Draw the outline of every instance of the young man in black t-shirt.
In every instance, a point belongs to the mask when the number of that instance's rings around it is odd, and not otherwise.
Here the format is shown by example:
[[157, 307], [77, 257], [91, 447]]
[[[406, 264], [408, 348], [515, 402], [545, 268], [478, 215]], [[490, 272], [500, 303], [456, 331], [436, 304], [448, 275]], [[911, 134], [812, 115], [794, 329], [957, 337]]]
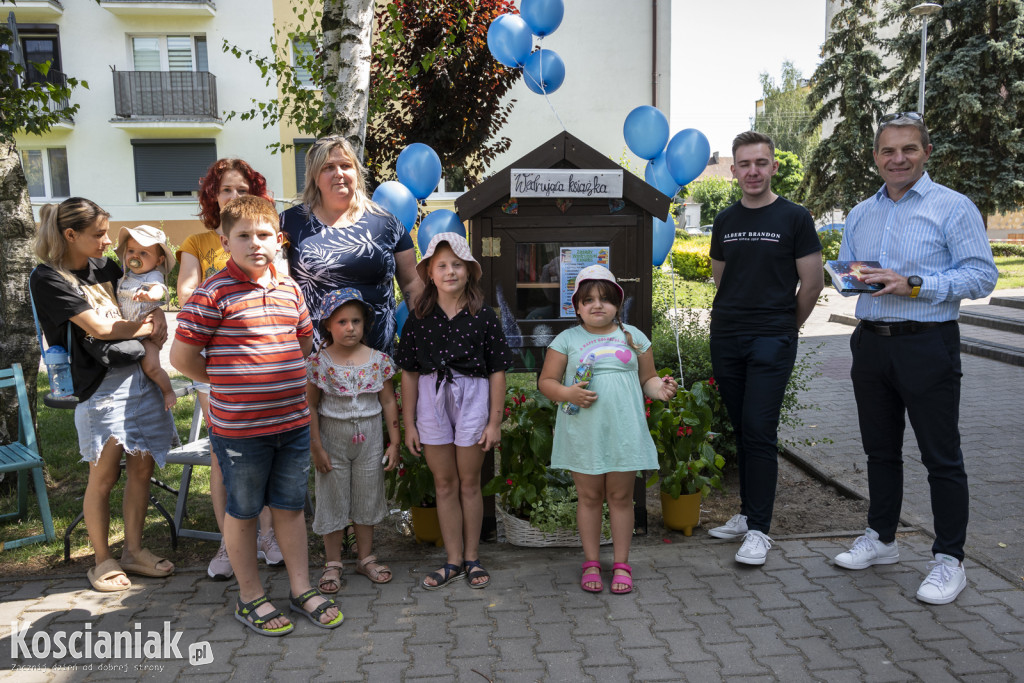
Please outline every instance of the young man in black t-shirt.
[[711, 354], [714, 374], [735, 431], [740, 482], [741, 510], [724, 525], [708, 531], [714, 537], [744, 540], [734, 560], [748, 565], [764, 565], [771, 542], [769, 536], [777, 479], [777, 430], [783, 397], [796, 358], [799, 328], [812, 310], [824, 285], [820, 243], [809, 211], [771, 192], [771, 179], [779, 169], [771, 137], [750, 130], [734, 138], [732, 172], [742, 191], [742, 199], [717, 215], [714, 224], [710, 254], [717, 291], [711, 314]]

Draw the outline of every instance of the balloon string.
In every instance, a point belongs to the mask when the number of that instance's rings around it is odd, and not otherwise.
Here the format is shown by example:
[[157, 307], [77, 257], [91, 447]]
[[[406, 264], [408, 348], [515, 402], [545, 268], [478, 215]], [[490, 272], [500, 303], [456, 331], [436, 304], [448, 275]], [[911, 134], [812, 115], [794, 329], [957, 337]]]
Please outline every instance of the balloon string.
[[[681, 358], [681, 353], [679, 339], [679, 322], [677, 320], [670, 323], [673, 329], [677, 353], [677, 358], [679, 370], [679, 385], [685, 389], [685, 381]], [[670, 266], [673, 295], [673, 306], [677, 316], [679, 315], [679, 311], [676, 290], [675, 272], [673, 267]], [[669, 254], [671, 257], [671, 247]]]
[[[543, 60], [541, 57], [538, 61], [538, 70], [540, 78], [539, 84], [523, 67], [523, 75], [536, 83], [544, 97], [546, 102], [564, 131], [568, 131], [565, 125], [561, 119], [557, 111], [549, 99], [546, 87], [544, 86], [543, 75]], [[537, 41], [539, 49], [544, 50], [539, 44], [543, 42], [543, 37], [539, 36]]]

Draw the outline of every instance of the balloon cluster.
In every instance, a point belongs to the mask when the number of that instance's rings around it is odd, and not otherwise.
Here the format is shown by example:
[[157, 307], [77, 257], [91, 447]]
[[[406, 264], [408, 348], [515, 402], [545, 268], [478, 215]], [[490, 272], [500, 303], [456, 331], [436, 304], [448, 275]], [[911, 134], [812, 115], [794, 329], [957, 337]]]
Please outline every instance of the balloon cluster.
[[540, 48], [533, 50], [533, 35], [541, 39], [555, 31], [561, 23], [564, 13], [563, 0], [522, 0], [520, 14], [504, 14], [495, 18], [488, 27], [487, 41], [490, 52], [497, 61], [510, 68], [522, 68], [526, 85], [532, 92], [545, 95], [556, 91], [565, 79], [565, 66], [559, 55], [552, 50]]
[[[627, 146], [638, 157], [648, 160], [645, 170], [645, 181], [671, 198], [684, 186], [695, 180], [706, 167], [710, 154], [710, 145], [705, 135], [699, 131], [691, 128], [680, 131], [669, 140], [669, 126], [666, 116], [654, 106], [638, 106], [628, 114], [624, 122], [623, 133]], [[654, 217], [654, 232], [653, 265], [658, 266], [662, 264], [671, 248], [675, 235], [674, 225]]]
[[[396, 162], [397, 181], [387, 181], [379, 185], [373, 193], [372, 200], [395, 215], [408, 231], [412, 233], [418, 218], [418, 200], [426, 199], [438, 185], [442, 176], [442, 166], [438, 154], [429, 146], [422, 143], [411, 143], [399, 155]], [[417, 231], [417, 243], [421, 253], [425, 252], [433, 235], [444, 232], [456, 232], [465, 238], [466, 234], [464, 226], [456, 213], [447, 209], [438, 209], [423, 218]], [[399, 335], [409, 313], [407, 305], [403, 300], [396, 309], [396, 322]]]

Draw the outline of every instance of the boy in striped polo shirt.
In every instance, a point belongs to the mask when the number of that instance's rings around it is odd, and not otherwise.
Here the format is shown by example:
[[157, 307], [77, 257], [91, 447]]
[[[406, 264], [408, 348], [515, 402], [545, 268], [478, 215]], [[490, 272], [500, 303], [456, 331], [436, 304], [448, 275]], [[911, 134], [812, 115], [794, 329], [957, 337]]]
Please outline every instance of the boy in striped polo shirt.
[[242, 196], [229, 203], [221, 212], [222, 241], [231, 258], [225, 268], [202, 283], [182, 309], [170, 357], [173, 366], [193, 380], [210, 383], [210, 440], [222, 469], [228, 502], [223, 528], [225, 545], [240, 588], [235, 618], [262, 635], [281, 636], [293, 630], [293, 624], [264, 596], [256, 559], [257, 518], [264, 505], [269, 506], [291, 584], [290, 607], [323, 628], [335, 628], [344, 618], [332, 599], [326, 598], [310, 585], [308, 574], [308, 551], [304, 513], [310, 459], [309, 412], [305, 396], [306, 373], [304, 359], [312, 349], [312, 324], [299, 289], [291, 278], [277, 273], [272, 263], [282, 243], [278, 216], [271, 202], [255, 196]]

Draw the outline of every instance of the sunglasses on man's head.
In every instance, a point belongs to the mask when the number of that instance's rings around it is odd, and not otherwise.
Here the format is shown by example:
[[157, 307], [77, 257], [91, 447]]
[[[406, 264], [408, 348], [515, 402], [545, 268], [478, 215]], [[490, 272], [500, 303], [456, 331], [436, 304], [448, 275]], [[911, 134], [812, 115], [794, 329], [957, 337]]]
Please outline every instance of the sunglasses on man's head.
[[882, 124], [891, 122], [903, 118], [918, 121], [923, 120], [923, 115], [914, 111], [908, 112], [900, 112], [887, 114], [881, 117], [879, 121]]

